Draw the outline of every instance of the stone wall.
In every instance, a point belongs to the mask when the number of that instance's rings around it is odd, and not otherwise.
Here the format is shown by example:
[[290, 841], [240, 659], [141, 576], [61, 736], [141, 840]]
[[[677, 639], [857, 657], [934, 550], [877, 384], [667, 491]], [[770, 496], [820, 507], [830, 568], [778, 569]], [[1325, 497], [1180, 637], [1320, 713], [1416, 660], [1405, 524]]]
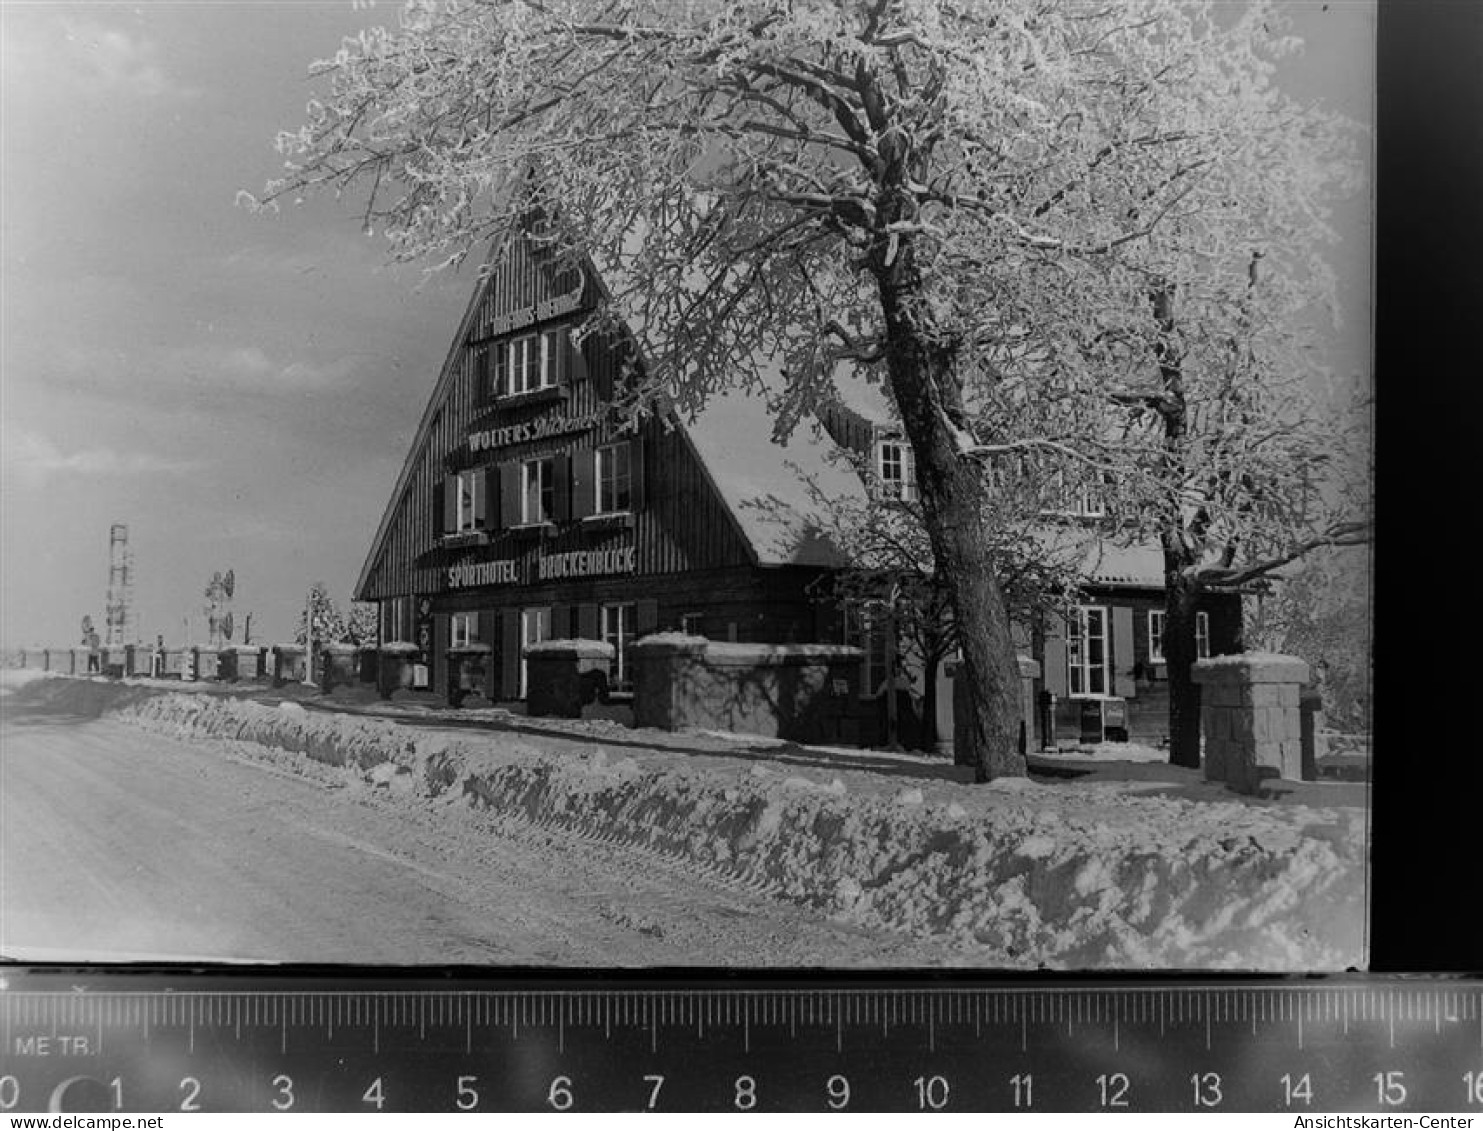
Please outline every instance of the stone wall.
[[1196, 661], [1192, 677], [1200, 687], [1205, 779], [1223, 782], [1240, 793], [1255, 793], [1264, 779], [1275, 777], [1293, 780], [1303, 779], [1301, 689], [1309, 677], [1308, 665], [1299, 658], [1258, 652]]
[[804, 644], [786, 645], [726, 643], [678, 634], [661, 634], [640, 639], [632, 647], [635, 725], [672, 730], [688, 727], [775, 736], [801, 742], [861, 744], [876, 728], [859, 710], [861, 650], [845, 646]]

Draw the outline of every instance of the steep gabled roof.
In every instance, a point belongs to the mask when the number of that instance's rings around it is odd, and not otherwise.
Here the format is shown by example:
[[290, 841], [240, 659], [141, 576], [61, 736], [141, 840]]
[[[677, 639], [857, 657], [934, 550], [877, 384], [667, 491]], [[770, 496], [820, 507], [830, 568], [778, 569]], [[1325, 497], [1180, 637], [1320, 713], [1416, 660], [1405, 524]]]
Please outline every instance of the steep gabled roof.
[[504, 250], [504, 243], [492, 243], [478, 284], [474, 289], [427, 402], [402, 467], [382, 515], [352, 592], [357, 596], [364, 591], [385, 548], [386, 540], [396, 515], [402, 506], [415, 474], [419, 455], [429, 441], [432, 428], [449, 389], [457, 373], [461, 352], [475, 322], [493, 276], [486, 269]]
[[[732, 391], [713, 394], [699, 411], [681, 418], [673, 409], [663, 411], [668, 423], [684, 435], [754, 561], [761, 565], [841, 565], [839, 552], [820, 539], [803, 537], [768, 517], [768, 502], [804, 515], [815, 509], [802, 476], [809, 476], [829, 498], [863, 490], [863, 485], [849, 470], [827, 460], [828, 445], [801, 433], [786, 443], [774, 442], [772, 422], [764, 396]], [[493, 244], [433, 388], [356, 582], [355, 594], [364, 593], [388, 548], [390, 534], [414, 484], [424, 450], [430, 443], [443, 405], [461, 371], [462, 353], [499, 275], [490, 269], [506, 252], [507, 243]], [[602, 292], [602, 282], [589, 262], [584, 269], [589, 285]], [[642, 365], [643, 342], [634, 340], [630, 326], [630, 340]], [[774, 373], [772, 387], [781, 388], [781, 375]]]

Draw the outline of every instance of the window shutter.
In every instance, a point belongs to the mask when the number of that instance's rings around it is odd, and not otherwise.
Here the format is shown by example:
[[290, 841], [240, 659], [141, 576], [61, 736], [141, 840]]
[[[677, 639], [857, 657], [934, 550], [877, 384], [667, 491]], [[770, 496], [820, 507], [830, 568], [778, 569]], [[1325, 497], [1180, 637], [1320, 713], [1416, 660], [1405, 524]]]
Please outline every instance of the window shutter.
[[518, 697], [520, 672], [521, 651], [520, 615], [518, 609], [508, 608], [499, 611], [500, 627], [499, 652], [500, 656], [501, 692], [498, 698], [512, 701]]
[[658, 625], [658, 602], [654, 600], [642, 600], [637, 603], [636, 618], [636, 635], [640, 637], [654, 632]]
[[636, 436], [629, 441], [631, 477], [631, 510], [636, 514], [644, 507], [646, 499], [646, 480], [644, 464], [645, 444]]
[[570, 519], [572, 511], [570, 473], [571, 457], [564, 453], [559, 453], [551, 458], [553, 493], [553, 518], [556, 523], [563, 523]]
[[[483, 610], [478, 613], [478, 641], [497, 648], [498, 632], [498, 613], [494, 610]], [[500, 681], [497, 663], [493, 662], [495, 656], [491, 655], [491, 661], [487, 665], [484, 695], [492, 702], [499, 700]]]
[[499, 465], [498, 470], [500, 497], [500, 520], [501, 528], [508, 528], [519, 524], [521, 520], [520, 493], [520, 465], [515, 463]]
[[1062, 698], [1067, 695], [1065, 621], [1059, 614], [1051, 613], [1045, 616], [1045, 628], [1043, 674], [1045, 689]]
[[599, 609], [597, 605], [587, 604], [577, 606], [577, 625], [576, 630], [578, 638], [586, 640], [601, 640], [600, 632]]
[[554, 368], [553, 381], [558, 387], [570, 384], [572, 367], [570, 334], [568, 328], [561, 328], [551, 333], [551, 339], [555, 354], [553, 361]]
[[472, 352], [471, 366], [473, 383], [473, 399], [476, 404], [489, 399], [492, 395], [490, 365], [490, 347], [486, 344], [474, 348]]
[[490, 388], [492, 397], [502, 397], [509, 393], [509, 346], [507, 342], [501, 341], [490, 346], [491, 366]]
[[450, 616], [438, 613], [433, 619], [432, 647], [433, 653], [432, 657], [423, 657], [429, 661], [431, 691], [440, 692], [446, 689], [448, 666], [447, 652], [451, 641], [451, 631]]
[[564, 331], [564, 336], [568, 344], [568, 354], [570, 369], [570, 380], [573, 385], [587, 380], [588, 372], [586, 361], [581, 344], [572, 341], [570, 331]]
[[595, 514], [597, 510], [596, 451], [588, 449], [572, 453], [572, 518], [581, 518]]
[[1113, 606], [1111, 610], [1111, 656], [1113, 673], [1112, 692], [1115, 696], [1132, 697], [1136, 696], [1136, 686], [1133, 676], [1134, 657], [1133, 622], [1133, 609], [1126, 606]]
[[487, 469], [479, 469], [474, 474], [474, 524], [477, 529], [485, 529], [489, 527], [488, 514], [489, 506], [488, 473]]
[[444, 533], [457, 531], [458, 478], [455, 474], [446, 478], [443, 483], [442, 490], [442, 503], [443, 523], [442, 528]]

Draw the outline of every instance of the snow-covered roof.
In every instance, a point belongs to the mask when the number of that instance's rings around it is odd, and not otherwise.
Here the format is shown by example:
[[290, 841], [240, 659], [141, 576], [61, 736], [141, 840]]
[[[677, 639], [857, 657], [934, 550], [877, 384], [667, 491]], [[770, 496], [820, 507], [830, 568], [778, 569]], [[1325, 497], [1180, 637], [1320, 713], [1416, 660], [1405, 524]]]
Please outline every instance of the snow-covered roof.
[[1164, 589], [1164, 565], [1161, 547], [1150, 545], [1123, 546], [1103, 541], [1095, 543], [1089, 552], [1087, 577], [1095, 583]]

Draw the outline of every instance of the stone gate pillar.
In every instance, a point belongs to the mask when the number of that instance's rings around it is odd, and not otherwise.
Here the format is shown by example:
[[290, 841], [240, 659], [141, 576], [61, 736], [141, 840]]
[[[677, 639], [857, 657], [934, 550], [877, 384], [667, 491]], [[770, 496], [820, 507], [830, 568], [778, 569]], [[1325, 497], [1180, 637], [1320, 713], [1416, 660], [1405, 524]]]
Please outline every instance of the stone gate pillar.
[[1195, 662], [1192, 679], [1202, 688], [1201, 712], [1206, 780], [1223, 782], [1240, 793], [1255, 793], [1263, 779], [1273, 777], [1302, 781], [1302, 730], [1300, 692], [1309, 675], [1308, 664], [1299, 658], [1284, 655], [1259, 653], [1224, 656]]

